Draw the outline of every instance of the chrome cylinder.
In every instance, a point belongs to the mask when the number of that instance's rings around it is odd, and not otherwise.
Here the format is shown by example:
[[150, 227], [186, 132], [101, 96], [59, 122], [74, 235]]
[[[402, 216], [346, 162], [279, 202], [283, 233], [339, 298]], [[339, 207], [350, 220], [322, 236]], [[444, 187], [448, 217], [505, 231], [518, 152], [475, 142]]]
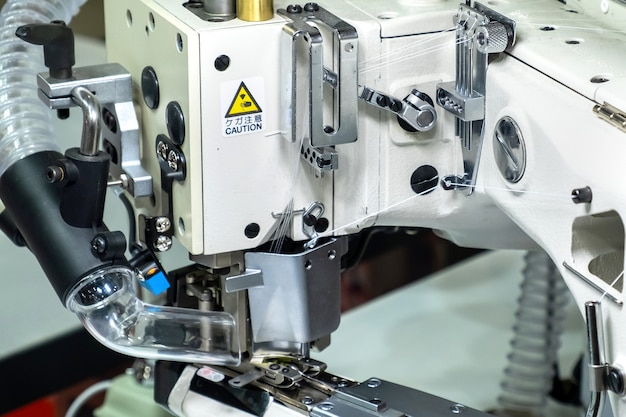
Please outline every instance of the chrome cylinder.
[[236, 16], [236, 0], [203, 0], [203, 6], [205, 13], [215, 20], [230, 20]]

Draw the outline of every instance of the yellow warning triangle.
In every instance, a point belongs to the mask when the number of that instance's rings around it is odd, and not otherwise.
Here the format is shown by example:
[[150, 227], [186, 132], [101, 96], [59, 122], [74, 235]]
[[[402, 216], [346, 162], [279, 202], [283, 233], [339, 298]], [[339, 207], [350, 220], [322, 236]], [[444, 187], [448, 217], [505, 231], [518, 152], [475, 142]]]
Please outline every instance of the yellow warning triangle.
[[230, 117], [251, 114], [263, 112], [260, 107], [248, 89], [244, 82], [241, 82], [238, 88], [237, 93], [234, 97], [225, 117]]

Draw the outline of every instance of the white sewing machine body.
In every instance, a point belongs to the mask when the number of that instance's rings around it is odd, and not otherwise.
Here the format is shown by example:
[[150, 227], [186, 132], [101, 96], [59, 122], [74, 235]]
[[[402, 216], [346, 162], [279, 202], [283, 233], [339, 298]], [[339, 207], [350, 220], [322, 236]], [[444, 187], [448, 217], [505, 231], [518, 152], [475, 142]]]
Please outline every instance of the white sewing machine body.
[[[187, 249], [192, 260], [208, 269], [205, 278], [187, 277], [185, 294], [198, 298], [197, 309], [234, 316], [234, 365], [247, 353], [241, 378], [261, 378], [254, 366], [273, 371], [263, 360], [276, 352], [307, 357], [310, 343], [323, 348], [326, 338], [338, 325], [339, 311], [316, 317], [327, 306], [308, 302], [327, 298], [335, 311], [342, 237], [378, 225], [429, 227], [461, 246], [495, 249], [544, 249], [557, 265], [582, 312], [586, 301], [601, 300], [606, 320], [601, 323], [607, 336], [607, 361], [613, 368], [626, 368], [622, 279], [624, 267], [624, 197], [610, 182], [622, 179], [626, 98], [625, 34], [617, 29], [626, 8], [620, 1], [584, 2], [501, 0], [469, 6], [446, 0], [342, 1], [297, 6], [277, 0], [272, 17], [262, 21], [202, 19], [201, 3], [170, 0], [105, 1], [107, 57], [130, 73], [137, 120], [129, 101], [105, 103], [103, 141], [113, 163], [111, 173], [125, 187], [135, 209], [139, 239], [153, 250], [168, 250], [173, 236]], [[314, 277], [328, 276], [321, 289], [307, 287], [306, 273], [327, 259], [333, 263]], [[304, 289], [284, 287], [279, 278], [292, 272], [303, 277]], [[299, 258], [281, 248], [284, 239], [308, 243]], [[307, 317], [283, 333], [281, 319], [297, 310]], [[616, 416], [626, 415], [626, 399], [612, 394], [611, 400]], [[305, 293], [303, 302], [277, 308], [279, 297], [295, 297]], [[219, 289], [214, 299], [204, 298], [207, 281]], [[196, 377], [196, 370], [186, 370], [186, 384]], [[180, 398], [170, 408], [186, 413]], [[137, 141], [127, 149], [127, 138]], [[212, 328], [205, 331], [209, 345]]]
[[[294, 217], [287, 233], [294, 240], [307, 239], [302, 228], [302, 212], [314, 202], [322, 203], [329, 227], [319, 235], [343, 235], [376, 225], [427, 226], [460, 245], [485, 248], [544, 248], [558, 265], [581, 310], [585, 301], [602, 298], [607, 319], [605, 330], [609, 337], [609, 363], [623, 364], [622, 292], [610, 286], [622, 274], [624, 254], [623, 196], [610, 182], [620, 179], [625, 148], [624, 131], [597, 116], [593, 107], [607, 103], [618, 109], [626, 109], [623, 54], [625, 35], [611, 26], [625, 7], [617, 2], [583, 3], [501, 1], [489, 3], [489, 7], [516, 22], [517, 43], [490, 63], [487, 71], [483, 139], [475, 183], [471, 190], [444, 190], [438, 180], [464, 172], [461, 142], [455, 135], [455, 116], [436, 105], [437, 121], [433, 130], [415, 133], [404, 130], [393, 115], [358, 101], [357, 141], [336, 146], [338, 169], [323, 173], [300, 157], [306, 134], [291, 138], [284, 116], [289, 112], [289, 81], [279, 69], [293, 65], [284, 48], [286, 19], [277, 14], [269, 21], [250, 23], [238, 19], [221, 22], [204, 21], [173, 0], [127, 2], [110, 0], [106, 7], [108, 59], [122, 64], [139, 81], [143, 67], [152, 66], [158, 75], [162, 106], [152, 111], [141, 102], [143, 164], [159, 184], [154, 138], [168, 131], [163, 108], [170, 100], [179, 102], [184, 113], [187, 132], [182, 149], [187, 158], [188, 179], [174, 185], [172, 195], [175, 235], [193, 255], [211, 255], [255, 248], [268, 241], [279, 226], [280, 216], [293, 198]], [[455, 21], [458, 5], [450, 1], [334, 2], [320, 5], [353, 26], [358, 36], [358, 84], [402, 98], [414, 88], [436, 99], [438, 84], [455, 79]], [[513, 181], [504, 178], [496, 161], [496, 124], [511, 117], [523, 139], [521, 153], [510, 157], [520, 176]], [[411, 176], [418, 167], [433, 166], [437, 178], [421, 196], [411, 188]], [[254, 112], [232, 111], [242, 90], [253, 97]], [[591, 187], [593, 201], [573, 204], [572, 190]], [[324, 44], [324, 66], [338, 66], [330, 51], [332, 36]], [[157, 197], [154, 207], [137, 199], [136, 206], [157, 216], [162, 210]], [[624, 400], [612, 398], [617, 415], [623, 414]], [[250, 238], [243, 232], [250, 223], [258, 225], [257, 233]], [[337, 116], [331, 104], [325, 115], [331, 125]], [[216, 59], [229, 58], [226, 68], [217, 69]]]

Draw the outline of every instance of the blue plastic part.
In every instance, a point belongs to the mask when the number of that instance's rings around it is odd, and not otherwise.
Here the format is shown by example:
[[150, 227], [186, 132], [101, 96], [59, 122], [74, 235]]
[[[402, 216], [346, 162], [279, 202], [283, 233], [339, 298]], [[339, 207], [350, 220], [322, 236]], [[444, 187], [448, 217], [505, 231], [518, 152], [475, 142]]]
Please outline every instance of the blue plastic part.
[[144, 281], [140, 281], [141, 285], [148, 290], [154, 294], [158, 295], [167, 290], [170, 286], [170, 285], [165, 275], [161, 270]]

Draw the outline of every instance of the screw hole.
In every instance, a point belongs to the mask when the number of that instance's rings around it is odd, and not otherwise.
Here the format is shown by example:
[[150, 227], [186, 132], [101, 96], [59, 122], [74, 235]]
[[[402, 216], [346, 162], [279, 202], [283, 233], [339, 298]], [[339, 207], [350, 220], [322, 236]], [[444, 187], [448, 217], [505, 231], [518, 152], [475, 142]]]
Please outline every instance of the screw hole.
[[582, 40], [572, 39], [568, 40], [566, 40], [565, 43], [571, 45], [577, 45], [582, 43]]
[[128, 9], [126, 12], [126, 19], [127, 25], [128, 27], [132, 27], [133, 21], [133, 17], [132, 12]]
[[185, 228], [185, 224], [183, 219], [181, 218], [179, 218], [178, 221], [178, 228], [181, 235], [185, 233], [186, 229]]
[[608, 75], [597, 75], [593, 77], [590, 80], [591, 83], [595, 83], [597, 84], [609, 82], [611, 79], [612, 78]]
[[542, 31], [552, 31], [556, 30], [556, 28], [552, 26], [544, 26], [539, 29]]
[[307, 270], [311, 270], [313, 265], [311, 261], [309, 260], [308, 259], [305, 263], [305, 269]]
[[336, 254], [337, 254], [335, 250], [329, 250], [328, 254], [328, 258], [331, 260], [334, 260], [336, 258]]
[[181, 34], [179, 33], [177, 33], [176, 38], [176, 45], [178, 52], [180, 52], [182, 53], [184, 49], [183, 38]]
[[152, 12], [150, 12], [148, 18], [149, 16], [149, 29], [152, 31], [156, 30], [155, 29], [155, 20], [154, 16]]

